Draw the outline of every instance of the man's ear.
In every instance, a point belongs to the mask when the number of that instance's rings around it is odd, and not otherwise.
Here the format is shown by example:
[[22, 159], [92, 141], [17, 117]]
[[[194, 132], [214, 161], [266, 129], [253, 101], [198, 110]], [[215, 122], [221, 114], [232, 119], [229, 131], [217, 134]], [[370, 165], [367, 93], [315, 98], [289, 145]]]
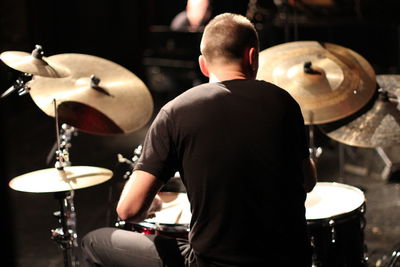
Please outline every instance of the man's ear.
[[253, 75], [256, 75], [257, 73], [259, 61], [258, 52], [256, 48], [252, 47], [248, 50], [249, 63], [252, 69], [253, 73]]
[[200, 69], [204, 76], [209, 77], [209, 71], [207, 65], [206, 60], [203, 55], [200, 55], [198, 60], [199, 62]]

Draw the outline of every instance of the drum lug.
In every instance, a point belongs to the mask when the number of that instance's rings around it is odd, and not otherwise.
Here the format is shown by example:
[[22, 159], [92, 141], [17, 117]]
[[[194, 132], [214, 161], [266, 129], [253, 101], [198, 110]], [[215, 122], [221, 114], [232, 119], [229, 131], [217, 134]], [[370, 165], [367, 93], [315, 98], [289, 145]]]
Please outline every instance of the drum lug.
[[118, 220], [115, 224], [115, 227], [122, 229], [124, 229], [125, 225], [126, 227], [126, 222], [122, 220]]
[[331, 227], [331, 241], [332, 243], [336, 243], [336, 237], [335, 222], [332, 218], [329, 222], [329, 226]]

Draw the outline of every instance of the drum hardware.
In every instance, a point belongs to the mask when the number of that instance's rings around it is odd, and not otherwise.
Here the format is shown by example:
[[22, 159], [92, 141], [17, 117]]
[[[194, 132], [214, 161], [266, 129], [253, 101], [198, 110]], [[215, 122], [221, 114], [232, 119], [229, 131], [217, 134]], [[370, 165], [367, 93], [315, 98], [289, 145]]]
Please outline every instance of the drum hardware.
[[133, 170], [136, 164], [136, 163], [140, 157], [143, 146], [141, 144], [134, 149], [134, 155], [131, 160], [130, 160], [126, 158], [122, 155], [121, 154], [117, 154], [117, 158], [119, 163], [124, 163], [128, 165], [129, 166], [129, 170], [125, 172], [125, 173], [123, 176], [124, 179], [128, 179], [132, 173]]
[[54, 156], [63, 158], [65, 166], [70, 166], [71, 164], [69, 160], [69, 149], [72, 145], [70, 141], [72, 138], [72, 136], [76, 136], [79, 134], [78, 133], [75, 128], [65, 123], [61, 125], [60, 142], [60, 150], [57, 150], [58, 146], [58, 142], [56, 141], [49, 153], [46, 160], [46, 163], [49, 164]]
[[384, 267], [393, 267], [400, 266], [396, 263], [398, 263], [398, 259], [400, 258], [400, 242], [393, 247], [393, 250], [389, 257], [389, 259], [387, 263], [386, 263]]
[[23, 73], [20, 77], [18, 77], [14, 84], [2, 94], [1, 94], [0, 98], [4, 98], [12, 93], [12, 92], [17, 91], [19, 96], [25, 95], [26, 94], [30, 91], [30, 87], [26, 84], [32, 79], [32, 74], [27, 73]]
[[51, 239], [57, 243], [63, 252], [64, 262], [64, 266], [73, 267], [79, 266], [78, 258], [75, 251], [79, 246], [77, 241], [76, 222], [76, 214], [73, 201], [74, 193], [73, 189], [69, 192], [58, 192], [54, 194], [55, 198], [59, 201], [60, 210], [53, 213], [53, 215], [57, 218], [59, 223], [60, 223], [61, 227], [51, 230]]

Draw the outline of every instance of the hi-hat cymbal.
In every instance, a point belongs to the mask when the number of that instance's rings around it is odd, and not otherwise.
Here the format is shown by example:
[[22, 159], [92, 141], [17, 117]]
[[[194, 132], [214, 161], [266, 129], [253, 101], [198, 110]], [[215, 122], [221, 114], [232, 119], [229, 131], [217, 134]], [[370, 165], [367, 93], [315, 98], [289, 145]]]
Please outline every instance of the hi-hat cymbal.
[[[380, 94], [378, 99], [374, 102], [371, 102], [372, 106], [369, 104], [363, 109], [349, 117], [342, 120], [319, 126], [320, 129], [329, 137], [342, 143], [352, 146], [368, 148], [381, 147], [386, 147], [400, 143], [400, 111], [396, 108], [397, 104], [390, 101], [386, 92]], [[367, 108], [367, 112], [363, 110]]]
[[61, 65], [56, 64], [47, 58], [42, 56], [42, 50], [40, 46], [36, 46], [36, 48], [31, 54], [26, 52], [18, 51], [7, 51], [0, 54], [0, 59], [8, 66], [16, 70], [34, 75], [44, 76], [45, 77], [57, 78], [68, 77], [69, 73], [68, 69]]
[[13, 189], [18, 191], [38, 193], [59, 192], [84, 188], [96, 185], [104, 182], [112, 178], [113, 172], [107, 169], [103, 168], [87, 166], [71, 166], [69, 167], [64, 167], [63, 171], [56, 168], [43, 169], [24, 174], [14, 178], [9, 182], [9, 186]]
[[376, 91], [375, 72], [369, 63], [361, 56], [350, 49], [333, 44], [313, 41], [300, 41], [282, 44], [263, 50], [259, 56], [259, 68], [257, 78], [276, 84], [289, 92], [299, 104], [306, 124], [321, 124], [341, 119], [354, 113], [363, 107], [372, 97]]
[[153, 101], [150, 93], [144, 83], [133, 73], [121, 66], [113, 62], [96, 56], [81, 54], [58, 54], [48, 58], [54, 62], [67, 67], [72, 74], [67, 78], [55, 79], [35, 76], [29, 83], [31, 89], [30, 93], [37, 106], [50, 116], [55, 116], [54, 103], [55, 98], [57, 105], [57, 113], [61, 122], [71, 125], [82, 131], [91, 133], [108, 135], [128, 133], [139, 129], [147, 123], [153, 113]]

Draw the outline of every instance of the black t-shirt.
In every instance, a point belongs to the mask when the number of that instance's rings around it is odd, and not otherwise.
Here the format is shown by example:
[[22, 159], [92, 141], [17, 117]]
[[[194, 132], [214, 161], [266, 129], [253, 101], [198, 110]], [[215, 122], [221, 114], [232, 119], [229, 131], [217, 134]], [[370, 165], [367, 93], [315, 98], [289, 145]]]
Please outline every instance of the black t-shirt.
[[[199, 257], [214, 262], [235, 265], [251, 265], [264, 263], [273, 259], [282, 264], [286, 261], [294, 260], [298, 263], [309, 260], [304, 201], [306, 196], [303, 186], [302, 162], [309, 154], [305, 134], [303, 117], [296, 101], [284, 90], [272, 84], [263, 81], [238, 79], [216, 83], [208, 83], [192, 88], [165, 105], [160, 111], [150, 128], [145, 139], [142, 155], [135, 168], [149, 172], [166, 182], [175, 172], [179, 171], [191, 204], [192, 218], [189, 238], [192, 248]], [[293, 251], [299, 252], [295, 260]]]

